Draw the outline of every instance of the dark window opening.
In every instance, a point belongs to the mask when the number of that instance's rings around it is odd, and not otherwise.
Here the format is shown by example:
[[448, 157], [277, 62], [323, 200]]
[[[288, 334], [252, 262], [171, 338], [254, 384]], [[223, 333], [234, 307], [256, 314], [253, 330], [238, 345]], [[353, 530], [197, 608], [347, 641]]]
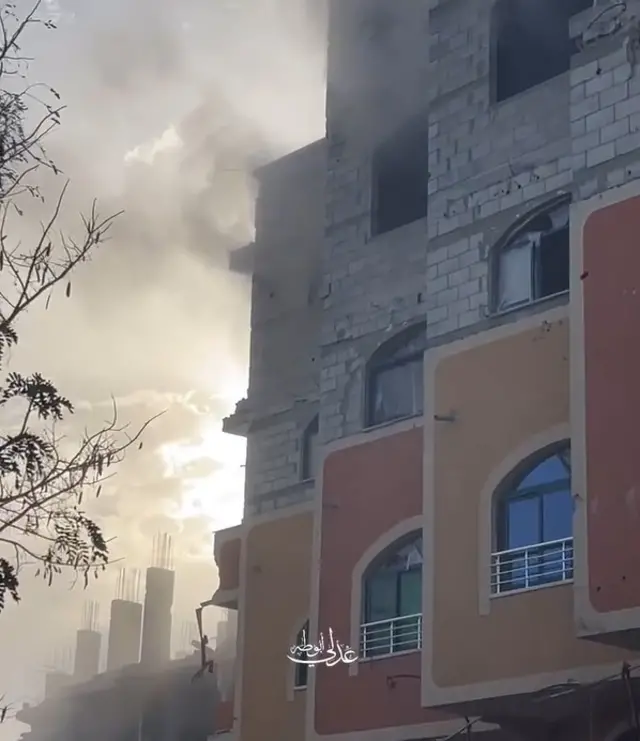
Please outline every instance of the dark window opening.
[[373, 166], [373, 179], [372, 230], [374, 234], [383, 234], [423, 218], [427, 216], [428, 188], [428, 137], [426, 130], [418, 132], [405, 132], [395, 137], [380, 148], [374, 157]]
[[371, 359], [369, 368], [366, 394], [367, 400], [367, 427], [422, 414], [424, 405], [423, 359], [426, 344], [426, 328], [424, 323], [420, 323], [390, 340], [379, 348]]
[[493, 71], [495, 87], [495, 101], [500, 102], [570, 70], [571, 56], [578, 51], [575, 41], [569, 36], [569, 21], [571, 17], [591, 7], [594, 0], [499, 0], [494, 7], [492, 35], [493, 39]]
[[301, 479], [304, 481], [315, 478], [317, 473], [318, 455], [318, 444], [319, 422], [317, 415], [308, 426], [304, 432], [302, 444], [302, 454]]
[[497, 291], [494, 297], [494, 308], [499, 312], [568, 291], [570, 279], [570, 253], [569, 204], [564, 204], [527, 222], [501, 249], [498, 255], [496, 270]]

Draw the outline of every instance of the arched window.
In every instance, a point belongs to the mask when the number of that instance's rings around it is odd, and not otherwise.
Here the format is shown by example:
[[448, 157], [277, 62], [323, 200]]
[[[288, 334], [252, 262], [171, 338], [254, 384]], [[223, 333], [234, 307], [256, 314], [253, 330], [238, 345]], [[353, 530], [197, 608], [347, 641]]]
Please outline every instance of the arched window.
[[569, 581], [573, 578], [573, 539], [572, 535], [573, 501], [571, 486], [570, 444], [566, 442], [534, 457], [533, 462], [516, 470], [498, 491], [495, 506], [495, 549], [492, 555], [491, 578], [491, 591], [495, 594]]
[[514, 232], [497, 251], [494, 258], [494, 282], [493, 309], [498, 312], [529, 304], [537, 300], [566, 292], [569, 288], [569, 201], [564, 199], [550, 208], [536, 213]]
[[[295, 663], [294, 666], [294, 681], [293, 685], [295, 690], [307, 689], [308, 675], [309, 664]], [[306, 646], [309, 642], [309, 622], [308, 619], [299, 632], [296, 639], [296, 646]]]
[[533, 4], [528, 0], [497, 0], [493, 8], [492, 21], [492, 79], [494, 101], [500, 102], [570, 70], [570, 57], [578, 51], [575, 39], [571, 38], [569, 30], [570, 17], [593, 6], [593, 0], [538, 0]]
[[424, 401], [423, 358], [426, 345], [426, 323], [420, 322], [392, 338], [378, 348], [369, 362], [367, 377], [367, 427], [395, 420], [422, 414]]
[[305, 481], [315, 478], [317, 472], [318, 458], [318, 444], [319, 422], [317, 414], [304, 431], [302, 441], [301, 474], [301, 480]]
[[363, 591], [362, 620], [360, 639], [360, 657], [365, 658], [421, 649], [422, 593], [422, 534], [414, 533], [409, 537], [403, 539], [374, 562], [364, 576]]

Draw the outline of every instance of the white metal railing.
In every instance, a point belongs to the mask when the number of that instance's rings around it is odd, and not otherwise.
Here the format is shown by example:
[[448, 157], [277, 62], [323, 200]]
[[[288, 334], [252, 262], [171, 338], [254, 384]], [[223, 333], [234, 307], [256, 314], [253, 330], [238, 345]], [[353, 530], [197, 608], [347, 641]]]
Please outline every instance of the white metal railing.
[[389, 655], [402, 652], [420, 650], [422, 646], [422, 614], [414, 614], [385, 620], [365, 623], [361, 625], [360, 636], [360, 658], [368, 658]]
[[496, 552], [491, 555], [491, 594], [499, 594], [516, 590], [530, 589], [549, 584], [573, 580], [573, 537], [525, 547]]

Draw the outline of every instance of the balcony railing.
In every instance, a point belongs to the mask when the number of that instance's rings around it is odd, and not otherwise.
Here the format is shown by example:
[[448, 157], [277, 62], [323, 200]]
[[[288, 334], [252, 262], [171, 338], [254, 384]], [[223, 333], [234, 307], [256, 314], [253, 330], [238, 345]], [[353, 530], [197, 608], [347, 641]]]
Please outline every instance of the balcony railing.
[[491, 558], [491, 591], [494, 595], [517, 590], [524, 590], [561, 582], [571, 581], [573, 577], [573, 537], [494, 553]]
[[403, 652], [420, 650], [422, 645], [422, 614], [414, 614], [391, 619], [366, 623], [361, 626], [360, 637], [360, 658], [370, 658], [395, 654]]

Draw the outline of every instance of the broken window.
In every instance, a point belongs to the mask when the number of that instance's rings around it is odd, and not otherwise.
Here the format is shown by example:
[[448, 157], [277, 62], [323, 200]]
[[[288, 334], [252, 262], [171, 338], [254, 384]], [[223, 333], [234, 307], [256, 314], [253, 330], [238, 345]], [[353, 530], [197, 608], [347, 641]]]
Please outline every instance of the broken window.
[[412, 127], [404, 129], [382, 145], [375, 154], [373, 162], [373, 178], [372, 229], [374, 235], [388, 232], [427, 216], [428, 188], [428, 134], [425, 127]]
[[379, 348], [372, 358], [369, 365], [367, 395], [368, 403], [367, 424], [371, 426], [422, 414], [424, 390], [423, 377], [423, 358], [425, 347], [425, 324], [420, 323], [390, 340]]
[[502, 311], [529, 303], [536, 300], [569, 291], [569, 204], [566, 203], [550, 211], [537, 215], [525, 224], [506, 244], [499, 252], [497, 258], [497, 293], [494, 303], [496, 311]]
[[500, 102], [568, 71], [570, 67], [571, 56], [578, 51], [576, 43], [569, 35], [569, 21], [571, 17], [591, 7], [594, 0], [498, 0], [494, 5], [492, 23], [492, 62], [495, 101]]
[[317, 415], [307, 427], [304, 433], [302, 443], [302, 455], [301, 478], [304, 481], [315, 478], [317, 471], [318, 447], [318, 443], [319, 421]]

